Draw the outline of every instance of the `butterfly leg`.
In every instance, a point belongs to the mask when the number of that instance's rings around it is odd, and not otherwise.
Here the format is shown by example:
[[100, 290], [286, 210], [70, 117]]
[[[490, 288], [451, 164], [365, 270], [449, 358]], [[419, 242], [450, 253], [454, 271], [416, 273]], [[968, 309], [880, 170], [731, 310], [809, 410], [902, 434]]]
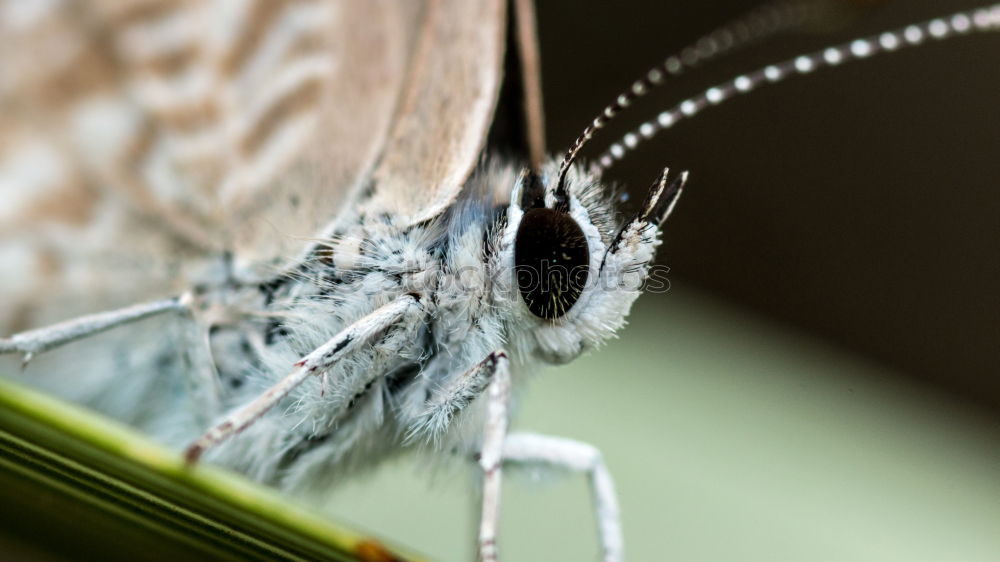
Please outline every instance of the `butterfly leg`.
[[497, 561], [498, 557], [496, 542], [500, 511], [501, 473], [501, 463], [508, 422], [508, 410], [510, 394], [510, 385], [509, 364], [504, 352], [495, 352], [490, 356], [498, 358], [493, 363], [492, 381], [489, 386], [486, 419], [482, 445], [478, 460], [483, 473], [482, 508], [478, 541], [480, 561], [485, 562]]
[[220, 423], [205, 433], [185, 450], [185, 458], [190, 463], [196, 462], [205, 451], [248, 427], [311, 376], [321, 376], [339, 360], [398, 322], [409, 312], [421, 306], [417, 296], [407, 294], [396, 299], [355, 322], [296, 363], [293, 371], [254, 400], [231, 413]]
[[178, 297], [129, 306], [125, 308], [83, 316], [49, 326], [16, 334], [8, 338], [0, 338], [0, 353], [23, 353], [26, 364], [34, 355], [73, 341], [97, 334], [119, 326], [164, 313], [187, 310], [187, 305], [182, 297]]
[[484, 392], [502, 363], [506, 363], [508, 359], [505, 351], [499, 350], [492, 353], [483, 360], [455, 379], [452, 383], [436, 392], [427, 402], [424, 410], [410, 425], [406, 440], [411, 443], [421, 438], [435, 444], [450, 426], [453, 419]]
[[501, 469], [500, 465], [507, 428], [507, 414], [510, 391], [509, 363], [507, 353], [498, 349], [436, 393], [428, 402], [425, 409], [411, 425], [406, 441], [413, 441], [423, 436], [434, 443], [450, 425], [454, 417], [480, 396], [488, 388], [486, 408], [486, 417], [482, 445], [477, 460], [484, 473], [483, 482], [480, 529], [478, 539], [479, 558], [484, 562], [497, 560], [496, 538], [499, 519], [499, 509], [501, 478]]
[[514, 433], [507, 436], [503, 444], [503, 462], [530, 465], [543, 465], [554, 466], [584, 473], [588, 476], [603, 554], [603, 561], [608, 562], [620, 562], [623, 558], [623, 538], [620, 519], [620, 512], [612, 478], [602, 458], [600, 451], [592, 445], [565, 438], [529, 433]]

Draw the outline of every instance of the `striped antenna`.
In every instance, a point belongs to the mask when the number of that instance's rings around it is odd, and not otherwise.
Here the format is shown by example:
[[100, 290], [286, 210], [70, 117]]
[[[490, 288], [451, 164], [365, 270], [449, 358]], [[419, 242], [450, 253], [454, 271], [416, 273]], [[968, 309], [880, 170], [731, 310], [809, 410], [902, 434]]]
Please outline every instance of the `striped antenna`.
[[624, 109], [672, 76], [677, 76], [708, 61], [781, 32], [801, 27], [819, 20], [828, 13], [831, 6], [829, 0], [776, 0], [761, 6], [705, 35], [678, 53], [667, 58], [633, 83], [629, 89], [623, 92], [595, 118], [575, 140], [565, 154], [561, 164], [555, 190], [556, 200], [563, 202], [567, 200], [564, 182], [568, 170], [582, 149], [597, 130], [602, 128]]
[[840, 65], [846, 62], [868, 58], [877, 54], [973, 33], [1000, 30], [1000, 3], [992, 6], [956, 13], [899, 29], [858, 39], [770, 65], [719, 84], [660, 113], [655, 120], [647, 121], [615, 143], [591, 165], [590, 172], [598, 176], [611, 167], [644, 140], [649, 140], [659, 132], [669, 128], [681, 120], [692, 117], [708, 107], [717, 105], [740, 94], [749, 92], [760, 86], [776, 83], [792, 76], [808, 74], [818, 69]]

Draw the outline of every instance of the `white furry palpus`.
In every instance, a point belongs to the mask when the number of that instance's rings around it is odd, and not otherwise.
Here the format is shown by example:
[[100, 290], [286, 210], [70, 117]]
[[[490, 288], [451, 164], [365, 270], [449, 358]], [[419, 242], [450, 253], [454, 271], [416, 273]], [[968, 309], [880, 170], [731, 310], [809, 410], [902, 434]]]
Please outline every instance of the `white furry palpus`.
[[[805, 55], [737, 77], [658, 115], [586, 170], [575, 164], [580, 147], [632, 100], [706, 59], [819, 16], [829, 2], [778, 2], [724, 27], [647, 73], [598, 117], [560, 161], [545, 162], [530, 2], [493, 0], [422, 2], [264, 2], [24, 3], [2, 3], [4, 42], [0, 103], [18, 110], [2, 112], [0, 171], [11, 194], [3, 228], [4, 291], [10, 305], [0, 319], [11, 331], [160, 296], [166, 298], [22, 332], [0, 341], [0, 351], [38, 358], [38, 384], [87, 403], [186, 449], [191, 463], [202, 457], [286, 487], [321, 486], [409, 448], [476, 460], [484, 472], [479, 554], [495, 560], [502, 463], [553, 463], [589, 474], [605, 561], [623, 558], [623, 544], [612, 480], [596, 448], [562, 438], [506, 433], [510, 398], [537, 366], [570, 361], [616, 334], [649, 276], [664, 221], [679, 195], [687, 175], [662, 172], [635, 214], [620, 220], [600, 174], [640, 141], [713, 104], [791, 76], [933, 39], [998, 28], [998, 8], [970, 11]], [[523, 155], [526, 167], [481, 154], [488, 148]], [[86, 337], [90, 345], [54, 348]]]

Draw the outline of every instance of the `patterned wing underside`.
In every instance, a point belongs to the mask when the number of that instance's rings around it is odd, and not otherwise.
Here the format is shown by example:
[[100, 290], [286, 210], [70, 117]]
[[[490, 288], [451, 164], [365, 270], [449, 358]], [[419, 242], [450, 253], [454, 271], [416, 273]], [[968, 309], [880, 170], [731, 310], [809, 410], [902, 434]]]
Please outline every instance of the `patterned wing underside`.
[[208, 0], [202, 1], [122, 0], [0, 0], [0, 184], [0, 263], [4, 264], [0, 329], [5, 332], [77, 314], [178, 291], [189, 259], [232, 248], [239, 263], [274, 269], [275, 263], [295, 257], [304, 239], [318, 235], [352, 192], [361, 185], [381, 153], [412, 58], [412, 48], [425, 8], [421, 3], [365, 0]]

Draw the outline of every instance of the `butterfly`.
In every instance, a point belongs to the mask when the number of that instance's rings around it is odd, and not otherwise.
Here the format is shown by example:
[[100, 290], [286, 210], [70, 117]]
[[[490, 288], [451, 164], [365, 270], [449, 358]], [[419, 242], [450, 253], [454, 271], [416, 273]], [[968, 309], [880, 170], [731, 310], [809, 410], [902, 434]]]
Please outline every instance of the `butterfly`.
[[[2, 313], [7, 334], [99, 310], [111, 310], [0, 341], [0, 351], [16, 351], [41, 364], [37, 383], [130, 422], [185, 450], [191, 463], [206, 458], [283, 487], [322, 487], [409, 449], [476, 461], [483, 474], [480, 558], [494, 560], [502, 464], [547, 463], [581, 470], [590, 478], [604, 559], [621, 560], [623, 548], [614, 486], [597, 450], [581, 442], [533, 434], [506, 434], [510, 403], [538, 366], [568, 362], [615, 335], [652, 272], [662, 226], [681, 193], [687, 174], [660, 172], [634, 214], [622, 215], [600, 175], [639, 139], [635, 134], [587, 167], [577, 162], [578, 152], [614, 115], [690, 63], [682, 56], [645, 75], [588, 127], [561, 160], [545, 158], [536, 46], [528, 2], [453, 2], [214, 2], [91, 4], [6, 5], [5, 31], [12, 43], [2, 95], [5, 111], [3, 171], [12, 204], [5, 221], [3, 259], [21, 274], [3, 282], [14, 306]], [[797, 59], [776, 78], [766, 70], [687, 101], [651, 126], [662, 128], [697, 111], [687, 109], [797, 73]], [[695, 63], [726, 49], [695, 50]], [[51, 349], [84, 338], [88, 345]]]

